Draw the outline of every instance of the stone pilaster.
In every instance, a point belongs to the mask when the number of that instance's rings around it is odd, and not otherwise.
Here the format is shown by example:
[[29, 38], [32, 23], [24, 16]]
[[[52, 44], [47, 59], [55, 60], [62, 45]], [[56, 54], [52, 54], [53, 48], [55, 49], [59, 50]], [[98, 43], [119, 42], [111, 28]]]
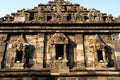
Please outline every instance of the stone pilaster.
[[52, 50], [53, 51], [51, 56], [54, 61], [55, 59], [56, 53], [56, 49], [55, 44], [51, 47], [53, 47]]
[[43, 64], [44, 50], [44, 34], [40, 33], [42, 34], [38, 34], [37, 37], [36, 50], [36, 67], [39, 68], [43, 68]]
[[120, 45], [120, 40], [115, 40], [114, 43], [114, 47], [115, 59], [115, 64], [117, 65], [115, 65], [118, 69], [120, 66], [120, 48], [119, 43]]
[[84, 68], [85, 66], [85, 59], [83, 58], [85, 58], [84, 54], [83, 43], [83, 35], [81, 34], [76, 34], [76, 52], [77, 50], [75, 57], [76, 55], [76, 62], [77, 68]]
[[64, 44], [64, 61], [67, 62], [67, 56], [66, 53], [67, 55], [66, 50], [66, 44]]
[[4, 42], [7, 38], [7, 34], [0, 34], [0, 69], [4, 63], [5, 59], [4, 61], [5, 57], [6, 50], [5, 52], [5, 46], [8, 44]]

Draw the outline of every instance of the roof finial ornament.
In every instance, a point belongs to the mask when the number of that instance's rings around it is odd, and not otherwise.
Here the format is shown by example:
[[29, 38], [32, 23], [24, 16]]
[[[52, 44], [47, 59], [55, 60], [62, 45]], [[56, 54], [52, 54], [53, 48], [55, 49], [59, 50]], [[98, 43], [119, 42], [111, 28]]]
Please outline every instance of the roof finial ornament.
[[57, 2], [63, 2], [65, 0], [54, 0]]
[[56, 5], [57, 9], [57, 13], [60, 14], [61, 12], [61, 1], [63, 0], [55, 0], [57, 1]]
[[59, 21], [57, 22], [61, 21], [62, 17], [62, 1], [65, 1], [63, 0], [56, 0], [56, 12], [57, 10], [56, 15], [56, 21]]

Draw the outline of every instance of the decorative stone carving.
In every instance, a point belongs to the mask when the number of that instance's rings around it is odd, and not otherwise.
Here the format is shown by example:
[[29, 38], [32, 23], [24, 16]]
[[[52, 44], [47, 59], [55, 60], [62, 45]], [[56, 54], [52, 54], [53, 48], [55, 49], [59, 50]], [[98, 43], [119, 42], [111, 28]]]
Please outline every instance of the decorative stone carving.
[[42, 13], [42, 8], [40, 7], [38, 7], [38, 12], [35, 16], [37, 21], [43, 22], [44, 20], [44, 15]]
[[[102, 57], [103, 61], [99, 63], [98, 62], [95, 62], [96, 65], [96, 67], [101, 68], [101, 67], [103, 68], [103, 67], [105, 68], [105, 67], [113, 67], [114, 66], [114, 62], [112, 58], [112, 56], [114, 53], [113, 53], [113, 50], [112, 47], [108, 45], [108, 43], [105, 42], [106, 40], [103, 39], [103, 37], [99, 35], [96, 35], [94, 38], [89, 41], [89, 47], [90, 47], [89, 49], [90, 49], [90, 52], [95, 53], [94, 55], [96, 55], [96, 57], [100, 57], [100, 56], [98, 56], [99, 54], [102, 54], [103, 57]], [[102, 51], [101, 53], [98, 52], [100, 50]], [[96, 60], [97, 61], [98, 58], [95, 58]], [[109, 38], [108, 40], [110, 40]], [[89, 53], [90, 54], [90, 53]], [[97, 54], [97, 55], [96, 54]]]
[[95, 21], [95, 17], [92, 9], [91, 9], [87, 16], [88, 16], [88, 22], [94, 22]]
[[106, 19], [106, 21], [105, 19], [106, 23], [111, 23], [113, 20], [113, 18], [111, 14], [109, 14]]
[[23, 51], [23, 50], [25, 46], [23, 43], [24, 43], [23, 36], [21, 35], [17, 40], [13, 42], [13, 48], [15, 48], [15, 50], [22, 51]]
[[104, 21], [103, 18], [103, 14], [101, 13], [97, 13], [97, 17], [96, 15], [95, 20], [97, 22], [103, 22]]
[[[8, 50], [6, 54], [6, 67], [9, 68], [11, 67], [16, 68], [23, 68], [24, 62], [23, 63], [24, 59], [25, 51], [25, 46], [24, 42], [23, 35], [17, 35], [15, 36], [11, 36], [10, 39], [9, 43], [7, 48]], [[17, 56], [18, 52], [17, 54], [17, 50], [19, 52], [20, 50], [21, 54], [20, 52], [22, 60], [19, 66], [17, 64], [16, 65], [17, 61], [15, 62], [15, 60]]]
[[104, 43], [100, 40], [98, 35], [97, 35], [92, 39], [90, 39], [89, 44], [90, 48], [94, 48], [95, 50], [104, 48]]
[[[27, 23], [31, 22], [32, 23], [84, 23], [85, 21], [88, 22], [102, 22], [104, 21], [108, 23], [115, 21], [112, 19], [112, 15], [107, 15], [95, 9], [93, 9], [87, 10], [87, 9], [83, 7], [78, 4], [73, 4], [67, 1], [61, 0], [56, 0], [54, 1], [49, 1], [49, 3], [47, 4], [39, 4], [38, 7], [34, 7], [34, 9], [30, 9], [26, 10], [25, 9], [19, 10], [15, 13], [8, 16], [7, 14], [5, 17], [1, 18], [0, 22], [6, 22], [4, 23], [10, 22], [8, 23], [14, 22], [19, 23], [23, 22]], [[70, 20], [67, 20], [68, 17], [66, 16], [69, 14], [71, 14], [71, 16]], [[48, 19], [50, 18], [50, 20], [46, 20]], [[51, 16], [48, 18], [46, 17]], [[74, 19], [73, 17], [74, 15]]]
[[119, 15], [116, 19], [115, 17], [115, 22], [120, 23], [120, 17]]
[[76, 15], [74, 15], [76, 23], [83, 23], [85, 20], [83, 15], [78, 11], [78, 12], [74, 14]]
[[66, 36], [62, 33], [56, 33], [51, 37], [50, 42], [53, 44], [62, 44], [60, 43], [67, 44], [68, 42], [68, 40]]
[[4, 42], [7, 38], [7, 34], [0, 34], [0, 42]]

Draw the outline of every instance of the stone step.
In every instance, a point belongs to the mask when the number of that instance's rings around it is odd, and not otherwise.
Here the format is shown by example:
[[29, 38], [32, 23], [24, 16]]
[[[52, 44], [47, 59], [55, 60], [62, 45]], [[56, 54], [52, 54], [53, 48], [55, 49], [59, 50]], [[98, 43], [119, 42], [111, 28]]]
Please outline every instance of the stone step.
[[96, 67], [99, 68], [106, 68], [107, 63], [105, 63], [101, 62], [103, 63], [98, 63]]
[[24, 63], [14, 63], [14, 67], [23, 67]]

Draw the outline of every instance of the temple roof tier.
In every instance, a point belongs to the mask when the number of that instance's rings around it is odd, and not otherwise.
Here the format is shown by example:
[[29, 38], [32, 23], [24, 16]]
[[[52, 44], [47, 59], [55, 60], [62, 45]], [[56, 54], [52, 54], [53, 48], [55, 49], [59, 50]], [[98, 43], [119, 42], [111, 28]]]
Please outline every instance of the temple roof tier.
[[94, 9], [95, 8], [89, 9], [85, 8], [79, 4], [75, 4], [68, 2], [70, 1], [58, 0], [53, 0], [55, 1], [50, 1], [46, 4], [38, 4], [38, 6], [33, 8], [34, 9], [27, 9], [27, 10], [25, 9], [19, 10], [15, 13], [11, 13], [11, 15], [7, 15], [1, 18], [0, 19], [0, 23], [115, 23], [113, 22], [118, 23], [120, 22], [119, 16], [118, 18], [115, 18], [110, 14], [103, 13], [98, 10]]

